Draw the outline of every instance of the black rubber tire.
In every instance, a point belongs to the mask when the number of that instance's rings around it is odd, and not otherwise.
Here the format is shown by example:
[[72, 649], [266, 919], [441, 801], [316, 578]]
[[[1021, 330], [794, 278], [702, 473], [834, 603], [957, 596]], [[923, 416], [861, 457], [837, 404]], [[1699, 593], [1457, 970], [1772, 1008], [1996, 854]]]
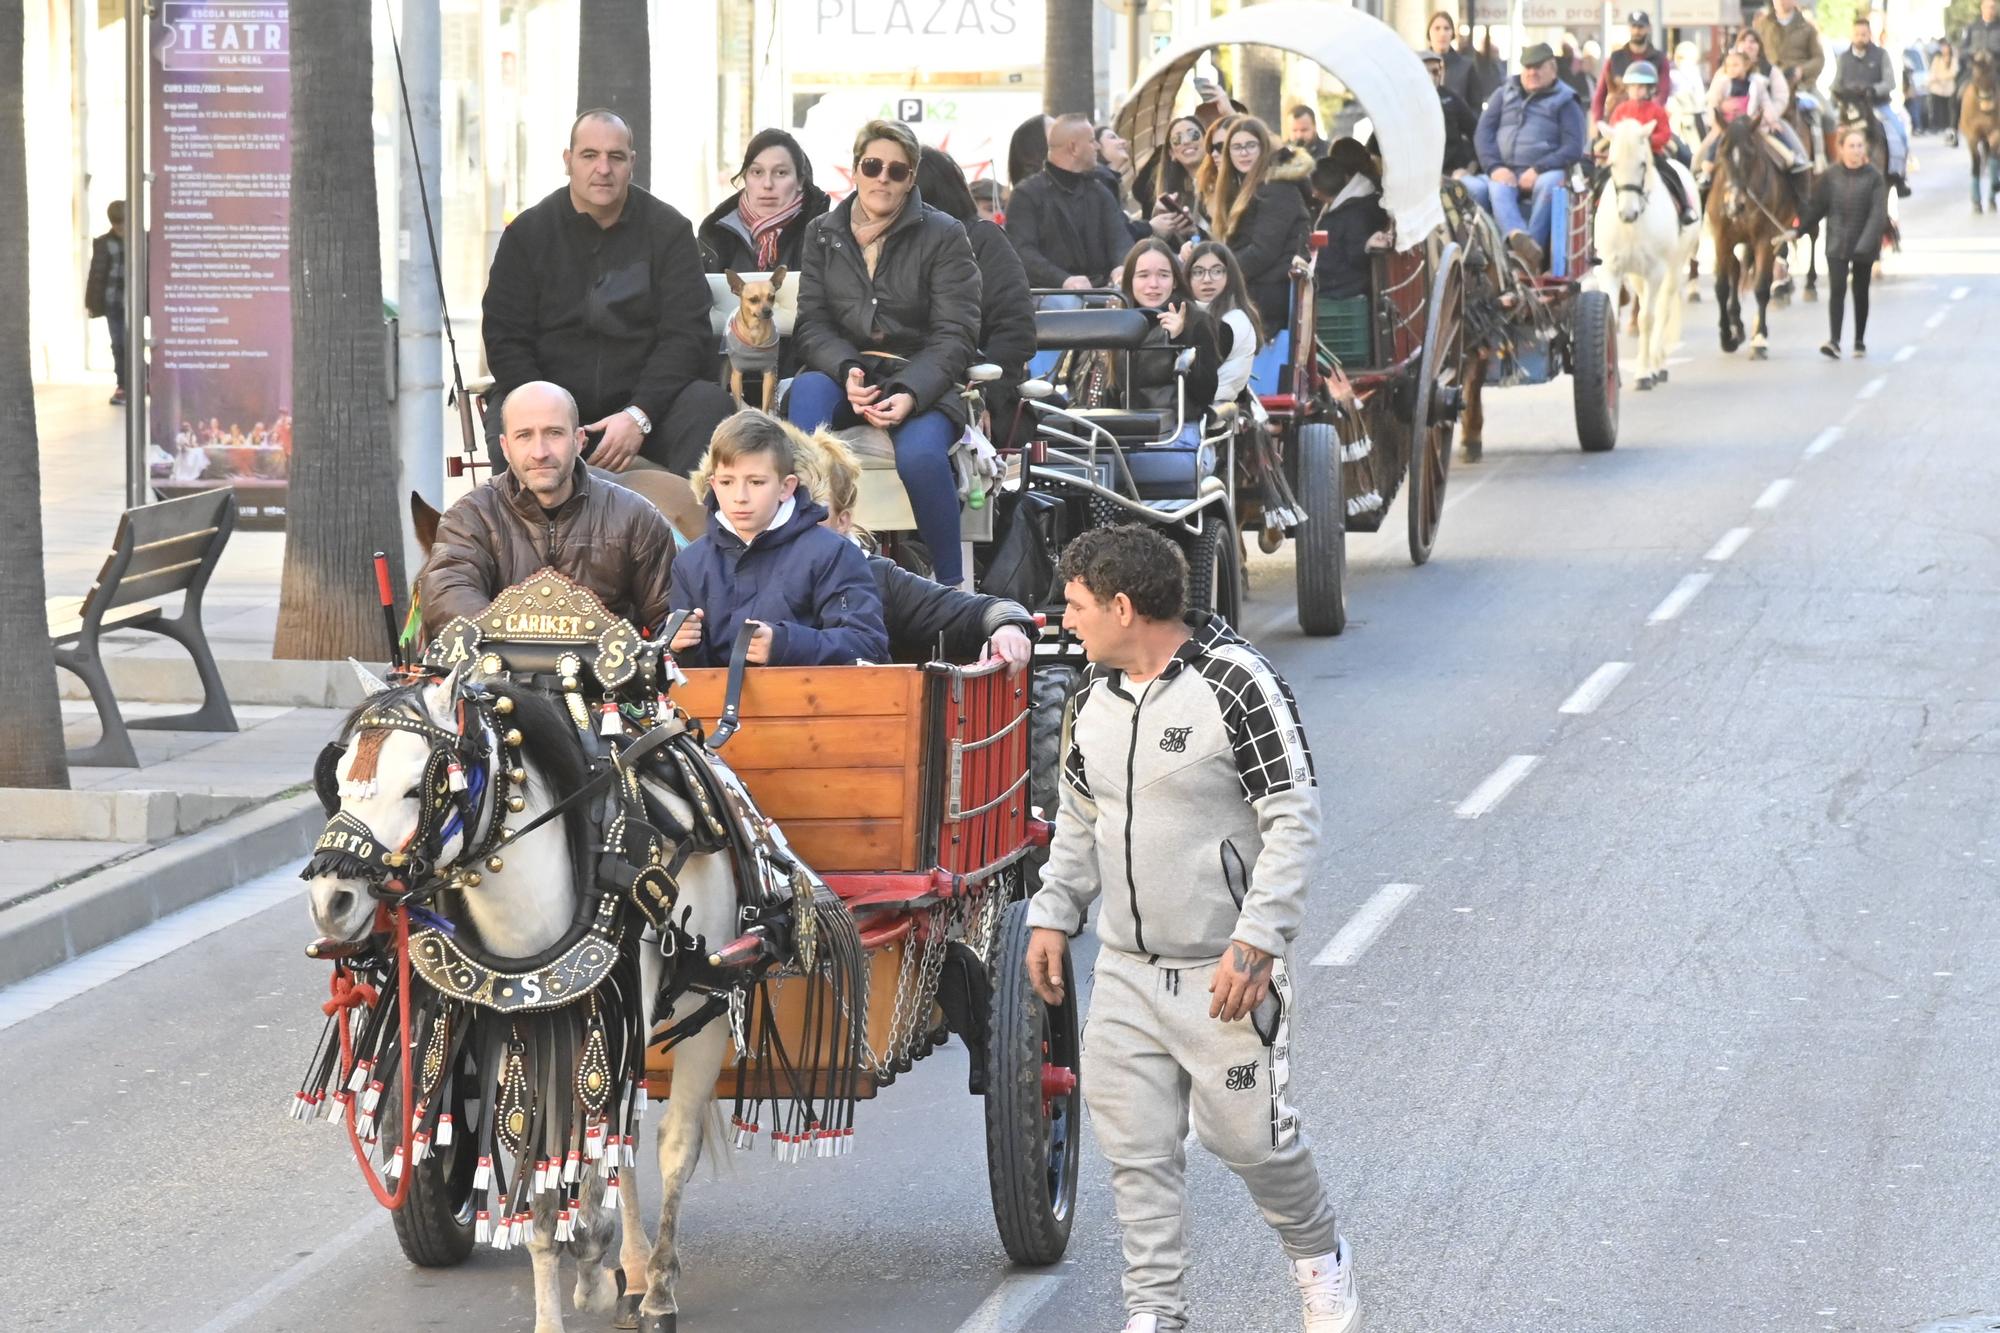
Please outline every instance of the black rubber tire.
[[[1223, 526], [1218, 538], [1215, 574], [1216, 586], [1215, 611], [1232, 627], [1237, 627], [1241, 621], [1245, 591], [1242, 542], [1240, 531], [1231, 523]], [[1227, 512], [1218, 508], [1216, 514]]]
[[1078, 667], [1066, 663], [1038, 664], [1031, 674], [1029, 715], [1030, 779], [1031, 804], [1040, 809], [1042, 819], [1054, 821], [1059, 791], [1062, 725], [1065, 707], [1082, 674]]
[[1194, 612], [1219, 614], [1233, 627], [1241, 615], [1241, 588], [1240, 559], [1234, 527], [1227, 517], [1228, 508], [1217, 504], [1202, 513], [1202, 530], [1194, 538], [1183, 537], [1183, 548], [1188, 564], [1187, 606]]
[[1007, 907], [995, 953], [995, 974], [989, 1018], [987, 1091], [984, 1099], [990, 1191], [997, 1229], [1009, 1258], [1022, 1265], [1048, 1265], [1062, 1260], [1073, 1227], [1082, 1142], [1082, 1083], [1043, 1113], [1042, 1067], [1045, 1060], [1078, 1070], [1080, 1051], [1076, 974], [1066, 945], [1063, 960], [1065, 1003], [1051, 1011], [1030, 987], [1026, 959], [1029, 938], [1026, 901]]
[[[454, 1267], [466, 1261], [474, 1245], [475, 1219], [472, 1183], [476, 1168], [478, 1127], [458, 1089], [475, 1085], [469, 1057], [463, 1058], [449, 1095], [455, 1118], [453, 1143], [441, 1150], [434, 1148], [422, 1163], [415, 1165], [405, 1205], [391, 1215], [401, 1250], [413, 1265], [430, 1268]], [[389, 1133], [393, 1134], [396, 1114], [388, 1117]], [[396, 1105], [400, 1111], [400, 1090], [386, 1089], [397, 1097]]]
[[1346, 517], [1339, 435], [1330, 423], [1307, 422], [1298, 427], [1296, 438], [1298, 482], [1295, 492], [1307, 519], [1295, 537], [1298, 624], [1307, 635], [1328, 636], [1341, 634], [1346, 625], [1345, 583], [1347, 570], [1345, 549]]
[[1616, 335], [1616, 312], [1608, 294], [1596, 290], [1581, 292], [1576, 300], [1572, 333], [1572, 375], [1575, 415], [1579, 444], [1584, 452], [1606, 452], [1616, 447], [1619, 429], [1619, 377]]

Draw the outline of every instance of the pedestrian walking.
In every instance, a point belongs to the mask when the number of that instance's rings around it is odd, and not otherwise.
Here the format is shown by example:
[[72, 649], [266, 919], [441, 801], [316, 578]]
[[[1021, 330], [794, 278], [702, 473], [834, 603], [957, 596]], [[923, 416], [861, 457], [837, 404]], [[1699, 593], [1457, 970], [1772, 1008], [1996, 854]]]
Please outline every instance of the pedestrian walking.
[[1108, 1159], [1124, 1250], [1125, 1333], [1168, 1333], [1186, 1328], [1185, 1139], [1191, 1122], [1203, 1145], [1240, 1177], [1282, 1242], [1302, 1298], [1306, 1333], [1350, 1333], [1360, 1318], [1351, 1260], [1289, 1094], [1291, 994], [1286, 958], [1303, 918], [1306, 878], [1318, 847], [1320, 812], [1313, 764], [1292, 693], [1268, 661], [1217, 617], [1185, 622], [1186, 563], [1178, 547], [1149, 527], [1124, 524], [1085, 532], [1061, 556], [1068, 630], [1092, 661], [1067, 711], [1057, 824], [1041, 887], [1029, 906], [1028, 974], [1042, 1000], [1057, 1005], [1073, 980], [1062, 975], [1063, 945], [1100, 898], [1098, 957], [1082, 1056], [1083, 1088], [1100, 1146]]
[[1853, 357], [1865, 357], [1871, 269], [1879, 256], [1887, 222], [1887, 183], [1882, 173], [1869, 162], [1867, 132], [1856, 128], [1844, 132], [1839, 144], [1839, 162], [1821, 175], [1804, 208], [1800, 232], [1823, 220], [1826, 225], [1822, 247], [1829, 275], [1829, 339], [1819, 350], [1831, 360], [1840, 357], [1845, 299], [1851, 284], [1854, 306]]
[[87, 317], [105, 319], [111, 343], [115, 377], [115, 389], [109, 400], [112, 405], [125, 405], [128, 385], [126, 299], [126, 203], [118, 199], [107, 206], [108, 231], [94, 238], [91, 263], [87, 278], [84, 301]]
[[1954, 46], [1949, 40], [1943, 40], [1930, 59], [1926, 85], [1926, 91], [1933, 128], [1943, 131], [1948, 147], [1957, 147], [1957, 116], [1956, 103], [1960, 65]]

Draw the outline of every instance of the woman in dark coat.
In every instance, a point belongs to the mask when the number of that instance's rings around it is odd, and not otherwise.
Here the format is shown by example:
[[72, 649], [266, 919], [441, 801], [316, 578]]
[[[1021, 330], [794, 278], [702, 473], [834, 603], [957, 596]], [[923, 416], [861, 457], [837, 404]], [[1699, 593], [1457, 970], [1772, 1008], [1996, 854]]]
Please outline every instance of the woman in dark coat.
[[[1237, 258], [1263, 324], [1268, 328], [1286, 328], [1290, 296], [1290, 260], [1306, 251], [1309, 226], [1305, 205], [1296, 180], [1278, 178], [1279, 160], [1270, 130], [1254, 117], [1239, 116], [1211, 133], [1211, 144], [1219, 137], [1224, 150], [1221, 161], [1214, 165], [1206, 211], [1211, 239], [1223, 241]], [[1309, 173], [1309, 159], [1298, 166]]]
[[1440, 57], [1443, 65], [1442, 86], [1471, 106], [1474, 58], [1456, 47], [1457, 21], [1451, 14], [1438, 10], [1430, 16], [1426, 29], [1426, 49]]
[[915, 179], [921, 151], [913, 133], [901, 122], [876, 120], [864, 126], [854, 145], [856, 192], [808, 227], [802, 253], [802, 281], [792, 344], [804, 371], [793, 380], [788, 417], [803, 429], [873, 425], [892, 436], [897, 466], [939, 581], [956, 585], [962, 578], [959, 501], [950, 452], [964, 431], [968, 412], [959, 392], [980, 335], [982, 283], [964, 227], [948, 215], [924, 203]]
[[[1198, 443], [1200, 424], [1215, 395], [1220, 361], [1215, 327], [1192, 296], [1181, 267], [1170, 246], [1157, 238], [1148, 238], [1133, 245], [1122, 265], [1121, 286], [1133, 308], [1158, 312], [1159, 318], [1144, 347], [1130, 356], [1131, 380], [1126, 399], [1130, 408], [1172, 412], [1179, 406], [1185, 411], [1181, 444]], [[1197, 352], [1187, 377], [1185, 400], [1180, 399], [1175, 365], [1181, 350], [1191, 347]]]
[[829, 210], [829, 197], [813, 183], [811, 163], [794, 137], [783, 130], [767, 129], [754, 136], [746, 147], [742, 167], [732, 179], [740, 187], [701, 222], [697, 236], [705, 272], [769, 273], [780, 265], [797, 272], [806, 225]]
[[1025, 270], [1003, 227], [981, 218], [958, 163], [938, 148], [924, 146], [917, 174], [918, 190], [927, 203], [955, 218], [965, 227], [981, 277], [981, 323], [975, 359], [1000, 366], [1003, 378], [986, 386], [984, 394], [991, 424], [989, 435], [1005, 446], [1018, 397], [1013, 388], [1026, 378], [1027, 361], [1036, 353], [1034, 307]]
[[1380, 202], [1380, 182], [1373, 159], [1362, 144], [1350, 137], [1336, 141], [1314, 170], [1314, 188], [1330, 200], [1316, 227], [1328, 236], [1315, 261], [1315, 293], [1322, 298], [1349, 298], [1368, 294], [1371, 278], [1370, 239], [1390, 229], [1391, 220]]
[[1827, 306], [1830, 338], [1819, 350], [1830, 359], [1839, 359], [1845, 300], [1851, 279], [1855, 314], [1853, 354], [1858, 359], [1866, 354], [1865, 334], [1869, 311], [1869, 286], [1887, 226], [1887, 180], [1869, 161], [1866, 130], [1858, 128], [1844, 132], [1839, 143], [1839, 161], [1821, 174], [1803, 210], [1797, 229], [1802, 233], [1821, 220], [1826, 223], [1821, 252], [1827, 262], [1830, 288]]

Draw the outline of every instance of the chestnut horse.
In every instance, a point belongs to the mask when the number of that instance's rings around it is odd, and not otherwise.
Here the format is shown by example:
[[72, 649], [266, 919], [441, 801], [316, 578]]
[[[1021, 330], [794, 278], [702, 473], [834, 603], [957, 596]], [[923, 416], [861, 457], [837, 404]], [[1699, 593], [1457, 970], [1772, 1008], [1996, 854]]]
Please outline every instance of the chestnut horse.
[[1972, 202], [1976, 213], [1985, 213], [1989, 201], [2000, 211], [2000, 71], [1989, 53], [1982, 51], [1972, 57], [1970, 78], [1965, 88], [1959, 110], [1959, 133], [1969, 152], [1971, 162]]
[[1747, 334], [1753, 360], [1768, 356], [1767, 323], [1778, 239], [1797, 217], [1797, 203], [1786, 174], [1762, 147], [1756, 117], [1739, 116], [1726, 126], [1716, 154], [1716, 166], [1705, 209], [1714, 243], [1716, 269], [1715, 284], [1722, 350], [1734, 353], [1747, 340], [1741, 304], [1742, 287], [1754, 282], [1757, 304], [1755, 328]]

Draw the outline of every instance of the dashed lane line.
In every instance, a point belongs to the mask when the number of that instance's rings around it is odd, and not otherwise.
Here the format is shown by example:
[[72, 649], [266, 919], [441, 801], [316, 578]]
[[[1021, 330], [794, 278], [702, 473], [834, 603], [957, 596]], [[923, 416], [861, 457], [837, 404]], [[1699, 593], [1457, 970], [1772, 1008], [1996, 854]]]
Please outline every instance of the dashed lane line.
[[1508, 758], [1473, 791], [1455, 810], [1456, 817], [1464, 819], [1476, 819], [1492, 811], [1540, 762], [1541, 755], [1513, 755]]
[[1790, 478], [1781, 478], [1770, 483], [1753, 503], [1752, 508], [1758, 511], [1771, 511], [1781, 505], [1789, 493], [1794, 483]]
[[1874, 398], [1885, 387], [1887, 380], [1886, 374], [1874, 378], [1865, 383], [1856, 395], [1858, 401], [1866, 401]]
[[1949, 299], [1955, 302], [1963, 300], [1971, 293], [1971, 287], [1966, 285], [1955, 286], [1951, 292]]
[[1349, 966], [1356, 962], [1396, 917], [1418, 891], [1419, 885], [1404, 883], [1392, 883], [1381, 886], [1312, 960], [1313, 966]]
[[1707, 572], [1696, 572], [1685, 575], [1672, 591], [1649, 613], [1646, 623], [1653, 626], [1676, 619], [1708, 584], [1713, 576]]
[[1633, 666], [1632, 662], [1612, 661], [1599, 666], [1559, 707], [1558, 712], [1567, 715], [1588, 715], [1596, 710], [1631, 670]]
[[388, 1219], [389, 1214], [375, 1207], [343, 1231], [283, 1270], [209, 1321], [199, 1326], [194, 1333], [232, 1333], [266, 1310], [273, 1302], [336, 1261], [379, 1229]]
[[1017, 1274], [1006, 1278], [957, 1329], [954, 1333], [1017, 1333], [1031, 1324], [1044, 1305], [1052, 1298], [1063, 1279], [1055, 1274]]
[[1927, 331], [1934, 331], [1940, 327], [1948, 317], [1951, 309], [1947, 306], [1939, 309], [1926, 319], [1923, 326]]
[[1752, 534], [1753, 529], [1746, 527], [1735, 527], [1724, 533], [1704, 555], [1706, 561], [1719, 563], [1728, 561], [1739, 551]]
[[1834, 445], [1844, 433], [1845, 427], [1840, 425], [1825, 428], [1809, 442], [1802, 453], [1804, 458], [1813, 458], [1823, 453]]
[[1897, 364], [1904, 363], [1914, 358], [1919, 350], [1917, 344], [1906, 344], [1894, 354], [1892, 361]]

